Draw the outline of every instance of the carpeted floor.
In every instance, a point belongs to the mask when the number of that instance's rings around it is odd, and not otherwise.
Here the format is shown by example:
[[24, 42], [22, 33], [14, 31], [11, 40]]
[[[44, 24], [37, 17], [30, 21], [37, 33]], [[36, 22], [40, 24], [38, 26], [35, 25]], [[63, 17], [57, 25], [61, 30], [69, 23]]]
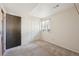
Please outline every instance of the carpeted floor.
[[79, 56], [79, 54], [69, 50], [63, 48], [55, 45], [42, 40], [38, 40], [34, 41], [25, 46], [20, 46], [6, 50], [6, 53], [5, 51], [4, 56]]

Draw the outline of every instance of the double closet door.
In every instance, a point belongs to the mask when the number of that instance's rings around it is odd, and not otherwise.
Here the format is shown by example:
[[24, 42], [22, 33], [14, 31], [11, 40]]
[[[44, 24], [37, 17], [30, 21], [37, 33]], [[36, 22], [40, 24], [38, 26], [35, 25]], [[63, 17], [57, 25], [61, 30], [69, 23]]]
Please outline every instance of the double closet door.
[[21, 45], [21, 17], [8, 14], [6, 14], [6, 49], [12, 48], [17, 46]]

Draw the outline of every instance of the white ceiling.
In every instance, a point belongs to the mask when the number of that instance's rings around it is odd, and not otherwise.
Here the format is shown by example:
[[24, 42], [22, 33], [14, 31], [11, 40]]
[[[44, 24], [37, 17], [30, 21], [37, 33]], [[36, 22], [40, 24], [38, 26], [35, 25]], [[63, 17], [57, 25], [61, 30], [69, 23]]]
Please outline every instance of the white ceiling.
[[[4, 8], [8, 11], [6, 12], [17, 14], [15, 15], [20, 15], [21, 16], [29, 14], [30, 15], [41, 18], [48, 16], [52, 14], [54, 14], [60, 11], [61, 10], [65, 9], [72, 6], [74, 4], [62, 4], [58, 3], [60, 4], [54, 3], [5, 3], [7, 4], [3, 4]], [[59, 8], [58, 6], [59, 4]], [[56, 8], [56, 6], [57, 6], [57, 7]]]
[[37, 5], [37, 3], [5, 3], [1, 4], [3, 5], [7, 12], [13, 14], [21, 16], [26, 15], [30, 12], [31, 12], [33, 8], [35, 8]]
[[40, 4], [32, 10], [31, 15], [36, 16], [41, 18], [49, 16], [49, 15], [53, 15], [60, 11], [61, 11], [68, 8], [73, 6], [73, 4], [67, 4], [69, 3], [66, 4], [62, 3], [64, 4], [58, 3], [48, 3], [44, 4]]

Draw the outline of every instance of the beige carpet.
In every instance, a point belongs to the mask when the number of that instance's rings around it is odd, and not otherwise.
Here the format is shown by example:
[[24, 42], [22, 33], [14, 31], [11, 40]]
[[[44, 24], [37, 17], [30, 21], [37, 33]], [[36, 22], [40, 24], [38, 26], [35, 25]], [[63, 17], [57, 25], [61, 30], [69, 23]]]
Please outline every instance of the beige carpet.
[[36, 40], [38, 41], [34, 41], [25, 46], [20, 46], [13, 48], [7, 50], [4, 54], [6, 56], [78, 56], [79, 54], [66, 49], [60, 47], [55, 45], [42, 40]]

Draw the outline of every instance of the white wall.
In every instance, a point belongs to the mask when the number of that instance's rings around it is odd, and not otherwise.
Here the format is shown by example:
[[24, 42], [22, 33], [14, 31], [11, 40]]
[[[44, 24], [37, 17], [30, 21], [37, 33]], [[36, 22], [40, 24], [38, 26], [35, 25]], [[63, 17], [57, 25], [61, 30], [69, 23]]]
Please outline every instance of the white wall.
[[[22, 29], [21, 27], [22, 32], [21, 30], [22, 34], [22, 39], [21, 37], [22, 41], [22, 45], [26, 45], [27, 44], [33, 40], [34, 40], [34, 39], [39, 32], [40, 30], [40, 19], [38, 18], [26, 15], [27, 16], [23, 16], [21, 21], [22, 23], [21, 22], [22, 26], [21, 25]], [[39, 35], [38, 38], [39, 40]]]
[[79, 53], [79, 17], [78, 12], [77, 14], [75, 7], [74, 9], [74, 5], [73, 7], [60, 12], [56, 14], [51, 16], [51, 31], [49, 32], [43, 32], [42, 35], [42, 39], [55, 44], [65, 48], [68, 49], [70, 49], [71, 50]]

